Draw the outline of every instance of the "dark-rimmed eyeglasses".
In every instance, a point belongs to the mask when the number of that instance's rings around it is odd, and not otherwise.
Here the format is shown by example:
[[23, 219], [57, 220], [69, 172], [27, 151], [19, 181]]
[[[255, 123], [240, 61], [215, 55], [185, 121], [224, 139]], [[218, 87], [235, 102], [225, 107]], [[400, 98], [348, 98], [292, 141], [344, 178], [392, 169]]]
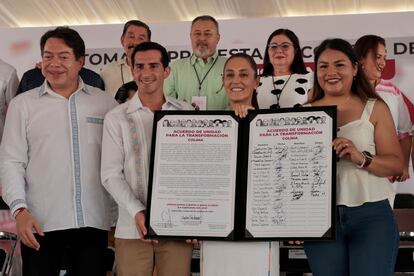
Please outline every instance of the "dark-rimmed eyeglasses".
[[285, 43], [278, 44], [274, 42], [270, 42], [268, 46], [269, 50], [274, 51], [276, 51], [279, 47], [283, 52], [287, 51], [291, 48], [292, 44], [288, 42], [283, 42]]

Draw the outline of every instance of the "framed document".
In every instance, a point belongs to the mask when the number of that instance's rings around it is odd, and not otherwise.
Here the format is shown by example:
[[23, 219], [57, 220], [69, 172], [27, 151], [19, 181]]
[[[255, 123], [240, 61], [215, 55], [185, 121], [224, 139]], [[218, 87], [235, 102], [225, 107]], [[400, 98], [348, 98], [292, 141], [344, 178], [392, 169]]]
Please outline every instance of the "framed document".
[[232, 112], [198, 112], [173, 111], [169, 112], [155, 112], [153, 138], [149, 183], [149, 191], [147, 202], [148, 227], [150, 236], [173, 236], [188, 237], [192, 236], [226, 238], [231, 236], [234, 229], [235, 197], [237, 169], [238, 139], [239, 132], [238, 119], [234, 117]]
[[303, 107], [276, 110], [261, 110], [250, 112], [247, 118], [241, 119], [229, 111], [160, 111], [155, 113], [154, 120], [146, 219], [148, 236], [152, 238], [189, 238], [222, 240], [334, 239], [334, 219], [336, 164], [335, 153], [332, 148], [332, 141], [336, 136], [336, 107]]

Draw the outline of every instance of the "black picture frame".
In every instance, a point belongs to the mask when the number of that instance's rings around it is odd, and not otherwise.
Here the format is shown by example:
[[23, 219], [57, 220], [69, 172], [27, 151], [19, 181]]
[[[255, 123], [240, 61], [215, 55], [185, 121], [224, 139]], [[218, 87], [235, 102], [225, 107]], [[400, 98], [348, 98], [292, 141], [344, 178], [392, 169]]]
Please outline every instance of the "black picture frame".
[[[146, 217], [146, 226], [148, 230], [147, 238], [158, 239], [187, 239], [236, 241], [242, 240], [335, 240], [335, 215], [336, 193], [336, 154], [332, 147], [328, 154], [330, 159], [330, 179], [327, 179], [330, 193], [326, 202], [328, 210], [330, 224], [324, 233], [316, 236], [308, 235], [270, 236], [262, 235], [259, 237], [251, 234], [246, 227], [246, 212], [248, 189], [247, 184], [247, 180], [249, 165], [249, 149], [248, 151], [250, 129], [253, 121], [261, 116], [280, 115], [304, 114], [310, 116], [309, 114], [326, 114], [330, 121], [331, 127], [329, 131], [330, 141], [336, 138], [337, 131], [336, 112], [336, 107], [332, 106], [327, 106], [323, 107], [315, 107], [283, 108], [275, 110], [260, 110], [250, 111], [247, 117], [242, 119], [238, 117], [231, 111], [156, 111], [154, 115], [153, 131], [151, 151]], [[229, 116], [235, 120], [238, 124], [237, 137], [237, 156], [234, 161], [236, 164], [236, 171], [234, 201], [234, 219], [233, 230], [226, 236], [219, 237], [212, 235], [199, 235], [196, 231], [190, 234], [168, 235], [157, 233], [151, 223], [151, 209], [154, 204], [153, 191], [158, 188], [154, 180], [155, 156], [156, 149], [160, 141], [157, 132], [157, 127], [161, 124], [161, 120], [177, 115], [189, 120], [206, 116]]]

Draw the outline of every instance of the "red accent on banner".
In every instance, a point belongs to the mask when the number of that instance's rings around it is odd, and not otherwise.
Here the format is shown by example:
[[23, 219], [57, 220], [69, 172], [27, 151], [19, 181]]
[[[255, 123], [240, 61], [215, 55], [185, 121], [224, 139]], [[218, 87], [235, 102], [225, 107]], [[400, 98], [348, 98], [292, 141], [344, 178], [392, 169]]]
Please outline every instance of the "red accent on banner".
[[29, 50], [32, 46], [32, 42], [29, 40], [24, 40], [16, 42], [12, 44], [11, 44], [10, 48], [13, 53], [18, 54], [22, 53]]
[[396, 73], [395, 59], [390, 59], [386, 61], [386, 66], [383, 72], [382, 73], [382, 78], [386, 80], [390, 80], [394, 78]]

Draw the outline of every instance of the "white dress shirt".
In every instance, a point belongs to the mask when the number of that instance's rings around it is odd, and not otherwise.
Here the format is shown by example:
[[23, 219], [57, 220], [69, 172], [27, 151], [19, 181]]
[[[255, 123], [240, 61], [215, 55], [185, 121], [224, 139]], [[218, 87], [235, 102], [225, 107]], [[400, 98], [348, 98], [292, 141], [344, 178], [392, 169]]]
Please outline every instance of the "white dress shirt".
[[[145, 210], [146, 206], [147, 189], [149, 172], [150, 150], [152, 138], [152, 130], [154, 113], [147, 107], [143, 106], [137, 92], [132, 99], [110, 111], [105, 118], [103, 136], [101, 177], [103, 184], [118, 204], [119, 210], [118, 221], [116, 227], [115, 237], [127, 239], [138, 239], [139, 235], [136, 228], [135, 221], [135, 213]], [[179, 101], [170, 97], [166, 97], [166, 102], [162, 105], [162, 110], [193, 110], [192, 106], [187, 103]]]
[[110, 226], [110, 196], [101, 185], [100, 176], [100, 164], [103, 122], [105, 114], [117, 104], [112, 97], [98, 89], [87, 85], [79, 78], [79, 88], [68, 99], [52, 91], [46, 81], [43, 85], [22, 94], [14, 98], [9, 106], [4, 131], [4, 137], [0, 149], [0, 175], [3, 186], [3, 197], [13, 213], [20, 207], [27, 207], [30, 212], [39, 223], [42, 231], [50, 231], [84, 227], [91, 227], [107, 230]]
[[7, 107], [12, 99], [15, 95], [19, 84], [19, 82], [15, 68], [14, 68], [0, 59], [0, 142], [1, 142]]
[[109, 93], [114, 98], [119, 88], [125, 83], [129, 82], [133, 80], [132, 72], [130, 67], [127, 63], [125, 58], [124, 58], [117, 61], [115, 61], [105, 65], [101, 70], [100, 75], [104, 81], [105, 85], [105, 91]]

